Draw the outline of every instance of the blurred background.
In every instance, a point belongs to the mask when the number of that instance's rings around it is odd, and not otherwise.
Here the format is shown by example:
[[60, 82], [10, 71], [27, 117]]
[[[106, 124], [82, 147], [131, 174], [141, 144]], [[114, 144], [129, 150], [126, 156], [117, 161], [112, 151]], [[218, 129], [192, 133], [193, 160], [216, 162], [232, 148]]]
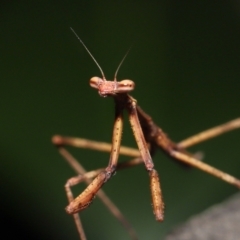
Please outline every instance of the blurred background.
[[[133, 43], [133, 48], [119, 71], [118, 79], [131, 79], [135, 81], [136, 88], [132, 95], [137, 99], [139, 104], [173, 140], [178, 141], [203, 130], [239, 117], [240, 101], [239, 95], [240, 83], [240, 1], [156, 1], [99, 1], [75, 0], [73, 1], [1, 1], [0, 6], [0, 64], [1, 68], [0, 109], [1, 154], [0, 159], [0, 199], [1, 239], [79, 239], [72, 217], [64, 213], [67, 201], [63, 187], [67, 179], [76, 174], [58, 153], [56, 148], [51, 144], [51, 137], [55, 134], [82, 137], [100, 141], [110, 142], [114, 115], [113, 102], [111, 98], [100, 98], [96, 90], [89, 88], [89, 78], [100, 75], [98, 68], [70, 30], [71, 26], [83, 40], [103, 69], [107, 78], [111, 80], [120, 60]], [[149, 178], [143, 166], [121, 171], [103, 187], [106, 192], [117, 205], [135, 228], [140, 239], [160, 239], [175, 226], [212, 205], [220, 202], [239, 190], [199, 170], [183, 168], [164, 155], [159, 151], [154, 157], [156, 168], [159, 172], [166, 206], [164, 223], [156, 222], [152, 212], [149, 185]], [[204, 161], [220, 169], [240, 178], [240, 131], [234, 131], [193, 147], [190, 151], [202, 151], [205, 155]], [[91, 206], [80, 214], [88, 239], [128, 239], [128, 235], [97, 198]], [[89, 170], [107, 166], [109, 154], [80, 149], [70, 149], [76, 158]], [[126, 117], [123, 135], [123, 145], [136, 146]], [[84, 184], [73, 188], [76, 195], [83, 190]], [[127, 160], [127, 157], [120, 157], [119, 161]]]

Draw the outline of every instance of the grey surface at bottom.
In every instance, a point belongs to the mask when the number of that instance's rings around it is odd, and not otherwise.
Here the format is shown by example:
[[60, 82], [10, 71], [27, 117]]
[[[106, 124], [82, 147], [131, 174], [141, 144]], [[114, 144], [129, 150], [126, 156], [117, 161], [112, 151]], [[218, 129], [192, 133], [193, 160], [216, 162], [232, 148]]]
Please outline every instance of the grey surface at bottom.
[[191, 218], [185, 223], [177, 227], [170, 232], [163, 240], [240, 240], [240, 194], [238, 193], [220, 204], [215, 205], [206, 210], [200, 214], [195, 216]]

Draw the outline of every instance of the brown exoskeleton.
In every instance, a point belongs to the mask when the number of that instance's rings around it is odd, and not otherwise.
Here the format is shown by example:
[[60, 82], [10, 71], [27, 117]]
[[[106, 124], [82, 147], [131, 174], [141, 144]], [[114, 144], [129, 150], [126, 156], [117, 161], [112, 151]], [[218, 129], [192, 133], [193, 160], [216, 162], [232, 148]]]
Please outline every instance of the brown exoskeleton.
[[[170, 140], [164, 132], [153, 121], [150, 116], [143, 111], [137, 104], [137, 102], [129, 93], [134, 90], [135, 84], [132, 80], [128, 80], [116, 81], [117, 73], [127, 54], [124, 56], [117, 69], [113, 81], [107, 81], [101, 68], [95, 59], [85, 45], [72, 28], [71, 29], [95, 62], [100, 70], [102, 77], [94, 77], [90, 79], [90, 86], [96, 89], [101, 97], [113, 97], [115, 104], [115, 116], [112, 139], [112, 145], [103, 143], [98, 143], [84, 139], [80, 139], [57, 136], [53, 136], [53, 143], [58, 146], [60, 152], [76, 170], [81, 175], [70, 179], [65, 186], [67, 194], [69, 200], [69, 204], [66, 208], [67, 213], [74, 214], [75, 220], [81, 239], [86, 239], [79, 217], [77, 213], [82, 210], [88, 207], [97, 194], [110, 210], [122, 223], [127, 229], [132, 239], [137, 239], [136, 234], [117, 208], [104, 193], [101, 189], [104, 183], [108, 181], [117, 169], [134, 166], [143, 162], [150, 178], [150, 185], [152, 200], [153, 211], [157, 221], [163, 221], [164, 215], [164, 207], [158, 174], [154, 167], [151, 155], [158, 146], [160, 148], [172, 157], [184, 163], [202, 170], [240, 188], [240, 180], [209, 165], [200, 161], [192, 154], [185, 150], [187, 147], [240, 127], [240, 118], [231, 121], [206, 131], [200, 133], [177, 144]], [[87, 173], [63, 147], [65, 145], [90, 148], [105, 151], [110, 151], [110, 157], [108, 165], [105, 169], [101, 169], [93, 171]], [[134, 136], [138, 147], [138, 151], [134, 149], [124, 147], [120, 149], [123, 125], [123, 112], [125, 109], [128, 113], [129, 119]], [[82, 181], [86, 181], [88, 186], [79, 196], [74, 199], [70, 187]], [[123, 164], [118, 164], [118, 160], [119, 154], [126, 154], [136, 158], [130, 161]], [[92, 182], [88, 179], [94, 178]]]

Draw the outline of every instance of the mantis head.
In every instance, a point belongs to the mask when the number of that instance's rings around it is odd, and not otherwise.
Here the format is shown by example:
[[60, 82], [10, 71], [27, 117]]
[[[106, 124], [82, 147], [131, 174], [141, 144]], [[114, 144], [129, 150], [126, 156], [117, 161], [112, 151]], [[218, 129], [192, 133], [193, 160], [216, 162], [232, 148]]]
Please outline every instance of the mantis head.
[[90, 86], [98, 90], [99, 95], [103, 97], [112, 96], [116, 95], [117, 94], [124, 94], [128, 93], [133, 90], [134, 90], [135, 84], [132, 80], [130, 80], [126, 79], [121, 81], [117, 81], [117, 74], [119, 69], [126, 57], [130, 50], [130, 48], [124, 56], [116, 70], [113, 81], [107, 81], [105, 77], [104, 73], [100, 66], [96, 60], [86, 46], [80, 38], [72, 28], [70, 28], [75, 35], [89, 54], [94, 61], [98, 67], [102, 75], [102, 78], [98, 77], [92, 77], [90, 80]]
[[128, 79], [120, 81], [115, 81], [117, 80], [111, 81], [107, 81], [104, 77], [104, 79], [97, 77], [92, 77], [90, 80], [90, 86], [98, 90], [99, 95], [103, 97], [109, 96], [113, 96], [117, 94], [121, 94], [130, 92], [130, 91], [134, 90], [135, 84], [132, 80], [128, 80]]

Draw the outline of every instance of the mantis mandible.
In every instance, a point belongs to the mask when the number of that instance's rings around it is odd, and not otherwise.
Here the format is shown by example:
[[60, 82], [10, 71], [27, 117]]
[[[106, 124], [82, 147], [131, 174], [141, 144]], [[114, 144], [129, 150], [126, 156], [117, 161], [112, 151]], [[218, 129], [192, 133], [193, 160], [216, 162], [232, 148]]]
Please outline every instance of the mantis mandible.
[[[138, 106], [137, 102], [129, 93], [134, 90], [135, 84], [132, 80], [126, 79], [121, 81], [117, 81], [117, 75], [118, 71], [129, 51], [124, 56], [116, 70], [113, 81], [106, 80], [104, 73], [100, 66], [83, 42], [72, 28], [71, 29], [98, 67], [101, 73], [102, 77], [92, 77], [90, 80], [90, 86], [98, 91], [100, 97], [113, 97], [115, 104], [115, 116], [112, 139], [112, 144], [94, 142], [84, 139], [79, 139], [55, 135], [52, 140], [64, 157], [80, 175], [69, 179], [65, 186], [69, 204], [66, 208], [66, 212], [74, 215], [75, 222], [81, 239], [86, 239], [86, 237], [78, 214], [77, 213], [87, 208], [97, 194], [109, 209], [119, 220], [127, 230], [132, 240], [137, 238], [136, 233], [118, 209], [101, 189], [104, 183], [108, 181], [117, 169], [134, 166], [143, 162], [150, 178], [150, 187], [153, 210], [156, 220], [160, 222], [164, 220], [164, 206], [158, 172], [154, 169], [154, 165], [151, 157], [157, 148], [161, 148], [165, 152], [171, 157], [186, 164], [200, 169], [233, 185], [240, 188], [240, 180], [207, 164], [200, 161], [192, 154], [186, 151], [188, 147], [240, 127], [240, 118], [231, 121], [193, 136], [177, 144], [170, 140], [160, 127], [156, 125], [148, 114], [147, 114]], [[100, 169], [86, 173], [85, 169], [77, 162], [63, 146], [68, 145], [110, 152], [110, 157], [108, 165], [105, 169]], [[138, 151], [134, 149], [125, 147], [120, 148], [123, 126], [123, 112], [125, 109], [128, 114], [130, 124], [138, 147]], [[77, 184], [84, 180], [88, 185], [84, 191], [79, 196], [74, 199], [70, 187]], [[119, 154], [125, 154], [136, 158], [123, 164], [118, 164], [118, 160]], [[92, 182], [89, 180], [93, 178]]]

